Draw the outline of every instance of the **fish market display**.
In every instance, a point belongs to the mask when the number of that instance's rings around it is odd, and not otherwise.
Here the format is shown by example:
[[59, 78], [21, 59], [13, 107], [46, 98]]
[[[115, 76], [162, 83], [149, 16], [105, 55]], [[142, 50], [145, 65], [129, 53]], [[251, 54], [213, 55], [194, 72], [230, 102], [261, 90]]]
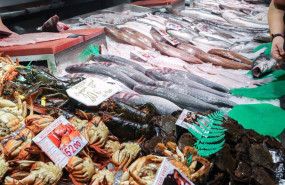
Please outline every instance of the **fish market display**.
[[[194, 0], [194, 7], [175, 10], [170, 14], [156, 10], [151, 13], [137, 13], [129, 11], [117, 12], [104, 11], [79, 20], [80, 24], [90, 27], [104, 26], [104, 40], [95, 47], [98, 52], [91, 51], [88, 60], [79, 57], [66, 65], [65, 73], [54, 75], [50, 73], [47, 68], [33, 65], [24, 66], [19, 64], [18, 58], [15, 62], [8, 56], [0, 56], [0, 183], [7, 185], [39, 184], [44, 185], [70, 184], [81, 185], [136, 185], [159, 184], [234, 185], [246, 184], [255, 185], [281, 185], [284, 180], [285, 151], [281, 143], [273, 137], [261, 135], [253, 130], [243, 128], [240, 124], [229, 117], [228, 112], [237, 105], [246, 102], [237, 100], [243, 98], [231, 96], [232, 88], [253, 88], [272, 82], [274, 77], [259, 78], [279, 68], [277, 62], [262, 54], [266, 48], [253, 53], [260, 44], [270, 42], [269, 29], [267, 22], [267, 0], [247, 0], [243, 1], [231, 0]], [[65, 165], [53, 159], [52, 155], [47, 153], [54, 148], [58, 148], [67, 159]], [[26, 38], [11, 42], [7, 39], [0, 40], [5, 46], [37, 42], [34, 36], [31, 42]], [[36, 140], [47, 132], [48, 141], [42, 140], [44, 147]], [[68, 124], [61, 124], [54, 128], [56, 122], [65, 118]], [[74, 25], [68, 25], [73, 29], [83, 27]], [[43, 41], [53, 36], [42, 37], [39, 41]], [[82, 90], [80, 84], [89, 81], [93, 82], [83, 85]], [[76, 152], [69, 151], [70, 147], [75, 148]], [[83, 146], [79, 139], [86, 140]], [[12, 34], [16, 38], [26, 37]], [[98, 98], [103, 100], [96, 104]], [[76, 94], [71, 96], [70, 90]], [[117, 90], [111, 94], [113, 88]]]

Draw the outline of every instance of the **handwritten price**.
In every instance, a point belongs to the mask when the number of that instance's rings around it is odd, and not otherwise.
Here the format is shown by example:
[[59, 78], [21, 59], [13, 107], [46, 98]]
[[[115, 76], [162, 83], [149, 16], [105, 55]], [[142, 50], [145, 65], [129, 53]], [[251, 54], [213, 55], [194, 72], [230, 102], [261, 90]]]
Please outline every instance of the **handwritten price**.
[[77, 154], [78, 151], [81, 150], [82, 147], [80, 146], [83, 146], [81, 139], [78, 137], [77, 137], [69, 143], [63, 150], [64, 153], [69, 157], [71, 157]]

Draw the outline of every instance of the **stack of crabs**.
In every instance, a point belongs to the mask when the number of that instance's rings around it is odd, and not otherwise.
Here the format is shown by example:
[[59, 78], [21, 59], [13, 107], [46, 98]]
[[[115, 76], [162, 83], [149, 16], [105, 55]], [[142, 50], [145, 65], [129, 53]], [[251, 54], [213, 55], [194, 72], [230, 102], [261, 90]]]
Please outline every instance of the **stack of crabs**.
[[[238, 182], [239, 176], [233, 175], [239, 167], [227, 165], [223, 171], [222, 167], [223, 159], [218, 160], [218, 156], [224, 154], [220, 152], [210, 158], [200, 157], [196, 149], [192, 147], [196, 139], [189, 133], [185, 133], [180, 138], [176, 132], [175, 125], [179, 112], [168, 115], [159, 115], [152, 103], [138, 106], [131, 106], [124, 103], [112, 100], [108, 100], [97, 107], [88, 108], [69, 98], [66, 93], [66, 89], [81, 81], [81, 78], [65, 79], [59, 79], [50, 74], [43, 68], [32, 66], [28, 67], [20, 66], [18, 62], [14, 63], [9, 56], [5, 58], [0, 56], [0, 63], [2, 67], [0, 71], [0, 92], [1, 96], [0, 101], [0, 180], [2, 184], [20, 185], [45, 184], [67, 184], [71, 182], [76, 185], [87, 184], [93, 185], [130, 184], [153, 184], [158, 170], [162, 162], [166, 158], [189, 179], [196, 184], [206, 184], [205, 182], [211, 180], [212, 184], [223, 184], [226, 180], [221, 180], [222, 175], [227, 178], [226, 174], [230, 172], [233, 182]], [[61, 115], [64, 116], [89, 143], [75, 156], [71, 157], [66, 167], [62, 169], [51, 161], [41, 149], [31, 140]], [[48, 136], [58, 148], [63, 148], [78, 135], [76, 131], [69, 127], [59, 126]], [[265, 184], [257, 180], [245, 180], [240, 181], [255, 184]], [[123, 175], [118, 179], [116, 175], [119, 171], [123, 171]], [[241, 158], [236, 157], [234, 161], [237, 166]], [[189, 165], [187, 159], [190, 154], [193, 158]], [[283, 148], [276, 144], [278, 150], [283, 152]], [[235, 142], [243, 142], [242, 136]], [[270, 137], [272, 143], [279, 143]], [[197, 117], [194, 113], [193, 120]], [[233, 134], [228, 132], [227, 136]]]

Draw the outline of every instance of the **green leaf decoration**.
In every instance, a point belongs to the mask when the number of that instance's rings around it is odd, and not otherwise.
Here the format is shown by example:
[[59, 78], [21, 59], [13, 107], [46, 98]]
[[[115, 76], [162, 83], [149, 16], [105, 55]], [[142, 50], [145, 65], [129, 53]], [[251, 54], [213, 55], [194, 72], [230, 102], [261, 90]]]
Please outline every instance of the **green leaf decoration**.
[[95, 45], [91, 44], [85, 48], [82, 53], [80, 53], [78, 57], [84, 59], [86, 59], [92, 55], [97, 56], [95, 55], [100, 55], [99, 51], [99, 47], [98, 45], [94, 46]]
[[[225, 112], [221, 111], [218, 111], [213, 113], [206, 116], [204, 116], [200, 119], [197, 120], [198, 123], [193, 123], [192, 127], [188, 126], [187, 125], [188, 130], [193, 136], [197, 138], [197, 142], [195, 143], [194, 148], [196, 148], [199, 156], [204, 157], [211, 155], [221, 150], [225, 142], [224, 138], [226, 129], [222, 126], [221, 127]], [[190, 166], [190, 164], [192, 159], [191, 155], [187, 160]]]

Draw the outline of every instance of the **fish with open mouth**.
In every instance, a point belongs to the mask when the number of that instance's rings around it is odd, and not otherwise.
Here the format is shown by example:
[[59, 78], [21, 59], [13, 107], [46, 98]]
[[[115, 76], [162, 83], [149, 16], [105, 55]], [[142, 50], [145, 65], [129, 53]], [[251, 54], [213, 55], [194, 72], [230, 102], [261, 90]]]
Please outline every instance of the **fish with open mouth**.
[[251, 71], [253, 76], [256, 77], [260, 77], [264, 75], [274, 71], [277, 67], [278, 66], [277, 61], [272, 58], [269, 57], [264, 55], [261, 55], [253, 62]]

